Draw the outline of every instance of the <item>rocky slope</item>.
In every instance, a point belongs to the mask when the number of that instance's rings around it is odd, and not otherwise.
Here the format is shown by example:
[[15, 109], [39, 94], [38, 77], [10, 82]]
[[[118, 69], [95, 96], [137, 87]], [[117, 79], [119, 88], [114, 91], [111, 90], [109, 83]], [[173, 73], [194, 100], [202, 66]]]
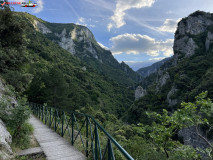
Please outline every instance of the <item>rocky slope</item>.
[[28, 19], [32, 24], [35, 29], [45, 35], [47, 38], [61, 46], [64, 49], [68, 51], [73, 55], [79, 58], [84, 62], [87, 67], [90, 67], [102, 74], [103, 74], [119, 83], [126, 85], [131, 85], [138, 80], [140, 76], [130, 68], [126, 64], [125, 68], [123, 64], [121, 64], [115, 59], [110, 51], [103, 48], [98, 44], [93, 34], [87, 27], [79, 25], [72, 24], [50, 23], [37, 18], [31, 15], [27, 15]]

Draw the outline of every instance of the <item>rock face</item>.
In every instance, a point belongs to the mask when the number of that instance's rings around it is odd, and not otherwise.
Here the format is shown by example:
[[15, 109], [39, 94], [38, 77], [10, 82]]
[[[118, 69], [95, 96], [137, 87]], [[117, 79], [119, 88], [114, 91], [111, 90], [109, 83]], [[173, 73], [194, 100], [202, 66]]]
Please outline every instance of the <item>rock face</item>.
[[175, 93], [176, 92], [178, 91], [173, 85], [172, 88], [167, 95], [167, 101], [170, 107], [171, 107], [177, 104], [178, 103], [177, 99], [172, 99], [171, 96], [173, 96]]
[[5, 87], [1, 79], [0, 80], [0, 98], [1, 98], [5, 90]]
[[168, 79], [170, 79], [169, 73], [167, 72], [161, 76], [158, 82], [159, 83], [159, 87], [160, 87], [164, 86], [167, 82]]
[[0, 120], [0, 159], [3, 160], [7, 160], [12, 158], [13, 157], [13, 153], [11, 148], [10, 145], [12, 142], [12, 138], [10, 134], [7, 130], [5, 126], [5, 125], [1, 119]]
[[211, 15], [210, 13], [200, 12], [198, 11], [190, 15], [186, 18], [181, 20], [178, 25], [177, 33], [175, 37], [176, 39], [180, 36], [184, 36], [189, 34], [192, 35], [197, 35], [202, 33], [205, 32], [208, 27], [209, 26], [213, 24], [213, 20], [211, 19]]
[[78, 28], [76, 26], [68, 35], [66, 38], [66, 29], [63, 30], [61, 36], [60, 35], [61, 41], [60, 40], [59, 45], [63, 48], [67, 50], [73, 54], [75, 54], [77, 52], [75, 48], [75, 44], [74, 41], [77, 41], [77, 43], [81, 43], [84, 44], [83, 47], [83, 52], [90, 52], [94, 58], [98, 59], [98, 56], [96, 50], [93, 48], [92, 43], [91, 41], [95, 41], [95, 39], [91, 31], [85, 27]]
[[181, 38], [176, 40], [174, 44], [174, 50], [177, 54], [177, 52], [182, 53], [184, 53], [184, 57], [188, 57], [194, 54], [195, 53], [195, 49], [199, 47], [195, 44], [195, 43], [193, 39], [188, 37], [189, 36], [185, 36]]
[[204, 149], [209, 147], [204, 140], [199, 137], [196, 133], [196, 128], [194, 127], [190, 127], [188, 128], [182, 129], [182, 130], [178, 132], [178, 136], [183, 138], [183, 141], [185, 145], [190, 145], [194, 147], [195, 148], [199, 148]]
[[213, 33], [209, 32], [208, 32], [205, 44], [206, 50], [207, 51], [209, 51], [210, 47], [210, 43], [211, 45], [213, 42]]
[[43, 34], [52, 33], [44, 24], [36, 20], [35, 19], [33, 25], [35, 29], [43, 33]]
[[135, 91], [135, 100], [137, 100], [146, 95], [146, 90], [144, 89], [140, 86], [138, 86]]
[[[212, 17], [210, 13], [207, 13], [198, 11], [194, 13], [183, 19], [179, 22], [177, 30], [175, 35], [174, 48], [173, 46], [175, 56], [174, 57], [174, 65], [177, 65], [178, 61], [182, 60], [180, 58], [189, 57], [193, 55], [194, 55], [195, 51], [198, 47], [193, 37], [201, 34], [206, 32], [209, 26], [212, 25], [213, 25], [213, 21]], [[209, 48], [211, 42], [212, 44], [213, 37], [212, 33], [208, 31], [208, 35], [206, 39], [206, 49], [208, 52]]]
[[60, 41], [58, 43], [61, 47], [73, 54], [74, 54], [76, 53], [75, 48], [75, 43], [74, 43], [72, 38], [71, 37], [67, 37], [67, 33], [66, 29], [64, 29], [61, 34], [57, 34], [57, 33], [54, 34], [60, 38]]

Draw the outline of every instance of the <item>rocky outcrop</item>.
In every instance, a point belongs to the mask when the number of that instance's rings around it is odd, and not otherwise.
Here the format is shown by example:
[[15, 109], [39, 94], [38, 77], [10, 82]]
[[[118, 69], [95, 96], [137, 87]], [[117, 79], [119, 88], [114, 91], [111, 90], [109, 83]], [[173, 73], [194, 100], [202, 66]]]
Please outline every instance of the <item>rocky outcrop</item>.
[[209, 32], [208, 32], [205, 44], [206, 50], [207, 51], [209, 51], [210, 45], [211, 44], [213, 43], [213, 33]]
[[42, 23], [36, 20], [35, 19], [33, 25], [36, 30], [39, 31], [44, 34], [51, 33], [53, 33], [49, 30], [51, 29], [49, 29]]
[[185, 37], [181, 37], [180, 39], [175, 40], [174, 46], [173, 49], [174, 47], [174, 52], [177, 53], [183, 53], [184, 55], [184, 57], [188, 57], [194, 54], [196, 49], [198, 48], [198, 47], [192, 38], [187, 37], [189, 36], [183, 36]]
[[175, 35], [175, 39], [176, 39], [180, 36], [191, 35], [198, 35], [204, 32], [205, 32], [208, 27], [209, 26], [213, 24], [213, 20], [211, 19], [211, 15], [210, 13], [200, 12], [198, 11], [194, 13], [188, 16], [188, 17], [183, 19], [179, 22], [177, 32], [175, 33], [179, 33]]
[[5, 125], [1, 119], [0, 120], [0, 159], [3, 160], [7, 160], [12, 158], [13, 157], [13, 153], [11, 148], [10, 145], [12, 142], [12, 137], [8, 131], [7, 130], [5, 126]]
[[138, 86], [135, 91], [135, 100], [137, 100], [146, 95], [146, 90], [144, 89], [140, 86]]
[[88, 42], [92, 40], [96, 40], [95, 39], [91, 31], [85, 27], [78, 28], [76, 26], [71, 33], [71, 36], [73, 40], [77, 40], [79, 42], [83, 41], [84, 42]]
[[176, 92], [178, 91], [173, 85], [171, 89], [168, 93], [167, 96], [167, 101], [170, 107], [171, 107], [177, 104], [178, 102], [178, 100], [177, 99], [173, 99], [171, 98], [175, 93]]
[[169, 73], [167, 72], [166, 72], [162, 74], [161, 72], [164, 72], [160, 70], [158, 73], [160, 78], [157, 80], [157, 89], [158, 87], [157, 91], [160, 87], [161, 88], [168, 82], [166, 81], [170, 79]]
[[[193, 148], [198, 148], [205, 149], [209, 147], [205, 141], [198, 136], [196, 132], [196, 128], [194, 127], [188, 127], [190, 128], [185, 128], [181, 130], [178, 132], [178, 136], [183, 138], [183, 141], [185, 145], [189, 145], [195, 147]], [[205, 133], [200, 133], [204, 136], [205, 138], [204, 134]]]
[[77, 52], [75, 48], [76, 46], [75, 42], [84, 44], [83, 45], [83, 53], [89, 52], [90, 53], [91, 53], [94, 58], [98, 59], [97, 53], [92, 44], [92, 41], [95, 41], [95, 39], [92, 33], [85, 27], [76, 27], [71, 31], [67, 31], [64, 27], [64, 29], [61, 34], [55, 33], [56, 36], [60, 38], [60, 41], [57, 42], [60, 46], [71, 53], [75, 55]]
[[[183, 19], [179, 22], [177, 30], [175, 34], [174, 47], [173, 46], [174, 52], [174, 59], [173, 63], [176, 67], [177, 63], [181, 60], [181, 58], [189, 57], [195, 54], [195, 52], [198, 47], [198, 46], [193, 38], [194, 37], [203, 33], [207, 31], [207, 28], [211, 25], [213, 25], [213, 21], [212, 17], [210, 13], [207, 13], [198, 11]], [[213, 38], [213, 37], [212, 33], [208, 32], [208, 36], [207, 36], [205, 44], [207, 52], [209, 49], [210, 43], [212, 42]]]
[[1, 79], [0, 80], [0, 99], [2, 97], [4, 92], [5, 92], [5, 87]]
[[61, 47], [73, 54], [74, 54], [76, 53], [75, 48], [75, 43], [74, 43], [72, 38], [68, 36], [67, 38], [67, 33], [66, 29], [64, 29], [61, 34], [57, 34], [57, 33], [54, 34], [60, 38], [60, 41], [58, 43]]

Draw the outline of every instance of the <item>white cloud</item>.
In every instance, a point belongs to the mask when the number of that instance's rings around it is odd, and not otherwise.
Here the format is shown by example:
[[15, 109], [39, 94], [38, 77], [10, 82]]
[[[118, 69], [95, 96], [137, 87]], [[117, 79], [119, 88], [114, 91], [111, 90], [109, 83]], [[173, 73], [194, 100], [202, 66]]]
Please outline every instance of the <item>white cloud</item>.
[[164, 41], [159, 41], [146, 35], [136, 34], [130, 34], [126, 33], [126, 34], [119, 35], [115, 37], [113, 37], [109, 40], [112, 42], [112, 46], [111, 48], [112, 52], [114, 55], [117, 54], [125, 53], [130, 54], [146, 54], [150, 56], [157, 56], [162, 53], [164, 56], [168, 57], [172, 55], [173, 55], [173, 50], [172, 48], [174, 39], [168, 39]]
[[82, 17], [80, 17], [78, 21], [81, 23], [84, 23], [85, 21], [86, 20]]
[[85, 27], [89, 26], [86, 24], [85, 18], [81, 17], [77, 19], [79, 20], [75, 23], [78, 25], [87, 26]]
[[39, 0], [38, 2], [37, 0], [37, 5], [33, 11], [33, 13], [38, 13], [42, 11], [44, 7], [44, 5], [43, 0]]
[[151, 58], [148, 60], [153, 61], [159, 61], [165, 59], [167, 57], [158, 57], [156, 58]]
[[114, 27], [119, 28], [126, 24], [126, 21], [125, 23], [124, 18], [126, 14], [125, 12], [128, 10], [135, 8], [137, 9], [145, 7], [150, 7], [154, 4], [155, 0], [116, 0], [116, 8], [114, 12], [114, 15], [111, 17], [112, 23], [110, 23], [109, 22], [108, 27], [109, 32], [111, 28]]
[[177, 28], [177, 24], [180, 20], [181, 19], [176, 20], [170, 19], [166, 19], [163, 24], [162, 26], [157, 28], [158, 29], [161, 31], [165, 32], [169, 32], [174, 33], [175, 32]]
[[103, 43], [97, 42], [100, 46], [101, 47], [107, 50], [108, 50], [110, 49], [102, 44]]

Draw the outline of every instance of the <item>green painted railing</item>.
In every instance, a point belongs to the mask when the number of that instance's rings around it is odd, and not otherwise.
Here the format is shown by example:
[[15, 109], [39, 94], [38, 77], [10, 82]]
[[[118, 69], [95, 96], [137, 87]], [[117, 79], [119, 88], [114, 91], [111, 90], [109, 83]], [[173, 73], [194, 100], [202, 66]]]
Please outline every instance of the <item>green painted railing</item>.
[[[41, 105], [33, 103], [29, 103], [29, 107], [30, 106], [34, 115], [38, 117], [41, 121], [53, 129], [63, 137], [71, 142], [72, 145], [74, 145], [84, 153], [88, 159], [101, 160], [105, 160], [105, 159], [109, 160], [122, 159], [134, 160], [120, 144], [90, 115], [59, 109], [48, 107]], [[116, 151], [116, 154], [113, 152]]]

